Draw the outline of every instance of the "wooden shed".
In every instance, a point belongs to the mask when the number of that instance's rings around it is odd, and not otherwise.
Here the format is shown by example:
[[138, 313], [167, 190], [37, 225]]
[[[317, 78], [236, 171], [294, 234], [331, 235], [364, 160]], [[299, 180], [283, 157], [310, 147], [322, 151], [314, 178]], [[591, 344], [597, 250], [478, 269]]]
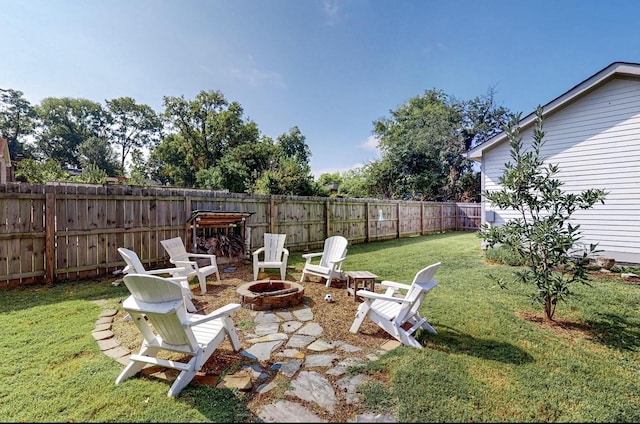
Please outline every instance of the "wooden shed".
[[191, 234], [189, 250], [194, 253], [211, 253], [216, 255], [218, 264], [236, 262], [244, 258], [248, 258], [250, 254], [250, 230], [247, 226], [247, 218], [255, 212], [232, 212], [201, 210], [194, 210], [187, 221], [187, 234]]

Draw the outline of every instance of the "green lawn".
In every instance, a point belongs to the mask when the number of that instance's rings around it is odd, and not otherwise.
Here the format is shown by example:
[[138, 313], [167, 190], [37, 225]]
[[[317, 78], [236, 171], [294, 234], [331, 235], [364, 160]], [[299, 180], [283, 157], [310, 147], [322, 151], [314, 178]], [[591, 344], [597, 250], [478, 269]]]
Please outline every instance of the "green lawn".
[[[457, 232], [350, 246], [345, 269], [366, 269], [388, 280], [410, 281], [420, 268], [437, 261], [443, 262], [435, 277], [440, 283], [425, 299], [423, 311], [439, 334], [419, 334], [426, 349], [398, 348], [360, 371], [365, 372], [387, 371], [391, 377], [389, 385], [377, 383], [363, 387], [365, 405], [372, 411], [395, 410], [398, 422], [640, 422], [640, 286], [626, 283], [617, 277], [592, 281], [592, 286], [575, 286], [576, 297], [558, 307], [556, 319], [564, 325], [552, 327], [536, 319], [543, 316], [542, 306], [532, 305], [527, 296], [532, 289], [513, 283], [504, 291], [487, 276], [491, 273], [509, 278], [511, 267], [485, 263], [476, 234]], [[51, 288], [42, 286], [1, 292], [0, 349], [3, 359], [0, 369], [0, 421], [121, 422], [226, 422], [255, 421], [255, 417], [244, 407], [242, 395], [229, 390], [189, 384], [175, 400], [166, 397], [167, 383], [135, 378], [115, 387], [114, 383], [122, 366], [100, 352], [91, 332], [105, 304], [116, 309], [119, 300], [127, 296], [126, 287], [114, 287], [107, 282], [60, 283]], [[302, 269], [301, 253], [292, 253], [288, 265]]]

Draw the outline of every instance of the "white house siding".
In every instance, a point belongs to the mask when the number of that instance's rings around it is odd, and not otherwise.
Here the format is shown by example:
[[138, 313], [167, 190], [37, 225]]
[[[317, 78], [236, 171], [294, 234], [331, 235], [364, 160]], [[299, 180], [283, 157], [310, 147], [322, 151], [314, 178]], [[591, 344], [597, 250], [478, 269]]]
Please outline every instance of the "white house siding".
[[[590, 188], [604, 189], [608, 193], [604, 205], [598, 204], [591, 210], [574, 212], [572, 224], [580, 224], [583, 244], [597, 243], [602, 255], [613, 257], [619, 262], [640, 263], [640, 80], [615, 79], [568, 105], [561, 110], [545, 118], [543, 127], [545, 144], [541, 152], [548, 163], [559, 164], [558, 178], [563, 182], [562, 191], [577, 193]], [[511, 162], [509, 140], [484, 151], [482, 159], [483, 190], [494, 190], [499, 188], [498, 181], [503, 172], [505, 163]], [[499, 211], [483, 200], [484, 209], [496, 211], [494, 224], [499, 225], [516, 216], [514, 211]], [[524, 146], [530, 147], [533, 128], [522, 131]]]

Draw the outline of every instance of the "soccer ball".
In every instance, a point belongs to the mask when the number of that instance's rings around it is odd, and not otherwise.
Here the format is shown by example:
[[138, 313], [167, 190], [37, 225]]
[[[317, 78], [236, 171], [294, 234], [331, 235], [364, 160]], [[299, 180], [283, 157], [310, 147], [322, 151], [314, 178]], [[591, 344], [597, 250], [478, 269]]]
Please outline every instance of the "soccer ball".
[[324, 298], [325, 301], [331, 303], [329, 302], [333, 302], [333, 298], [331, 294], [326, 294]]

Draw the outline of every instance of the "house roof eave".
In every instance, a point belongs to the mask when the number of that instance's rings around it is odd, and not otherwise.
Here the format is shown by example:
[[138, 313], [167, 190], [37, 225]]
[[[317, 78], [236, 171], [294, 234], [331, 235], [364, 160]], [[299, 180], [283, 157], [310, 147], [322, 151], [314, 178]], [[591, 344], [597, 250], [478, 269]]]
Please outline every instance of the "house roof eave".
[[[541, 107], [544, 118], [551, 115], [582, 96], [614, 78], [625, 77], [640, 77], [640, 63], [619, 62], [615, 62], [583, 81]], [[467, 158], [480, 162], [484, 152], [500, 144], [508, 139], [507, 134], [503, 131], [480, 145], [468, 151]], [[534, 111], [529, 114], [520, 120], [520, 125], [521, 130], [526, 129], [534, 124], [536, 119], [536, 112]]]

